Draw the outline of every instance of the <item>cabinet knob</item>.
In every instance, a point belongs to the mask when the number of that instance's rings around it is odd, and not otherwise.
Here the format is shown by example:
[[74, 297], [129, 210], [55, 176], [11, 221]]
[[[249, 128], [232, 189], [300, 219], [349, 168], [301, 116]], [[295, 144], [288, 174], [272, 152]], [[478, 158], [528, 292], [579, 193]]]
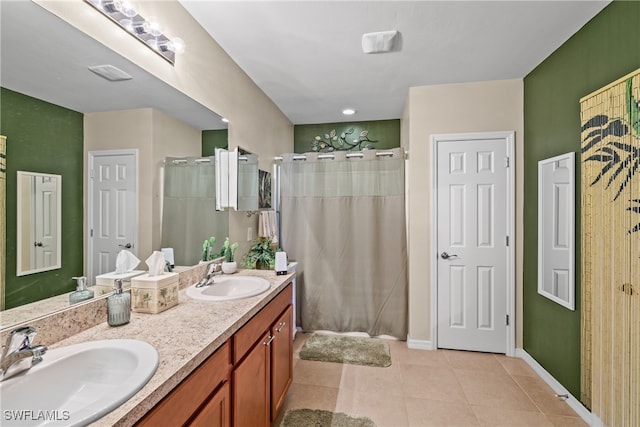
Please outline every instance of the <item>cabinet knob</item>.
[[280, 323], [277, 328], [276, 330], [278, 333], [281, 332], [284, 327], [285, 325], [286, 327], [286, 322], [280, 322]]

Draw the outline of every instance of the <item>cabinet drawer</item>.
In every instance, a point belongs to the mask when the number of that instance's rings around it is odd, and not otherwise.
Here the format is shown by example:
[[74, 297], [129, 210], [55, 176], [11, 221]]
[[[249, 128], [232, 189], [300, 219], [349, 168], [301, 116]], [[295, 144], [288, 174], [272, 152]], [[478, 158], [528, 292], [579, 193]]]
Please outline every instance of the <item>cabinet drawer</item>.
[[265, 331], [269, 330], [271, 325], [287, 307], [292, 302], [292, 287], [290, 283], [286, 288], [279, 293], [274, 299], [244, 325], [233, 337], [233, 365], [239, 362], [259, 338], [263, 335]]
[[230, 346], [228, 341], [207, 359], [160, 402], [136, 425], [141, 426], [148, 426], [169, 425], [176, 426], [185, 424], [218, 386], [229, 378], [231, 366], [230, 361]]

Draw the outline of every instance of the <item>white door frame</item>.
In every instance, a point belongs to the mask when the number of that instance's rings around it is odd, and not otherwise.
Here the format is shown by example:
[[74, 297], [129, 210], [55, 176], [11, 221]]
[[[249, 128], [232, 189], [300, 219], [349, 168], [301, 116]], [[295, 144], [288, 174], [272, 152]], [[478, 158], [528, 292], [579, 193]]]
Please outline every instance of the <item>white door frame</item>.
[[504, 139], [506, 146], [507, 158], [504, 162], [509, 162], [507, 170], [507, 196], [508, 213], [507, 236], [509, 240], [509, 245], [507, 249], [506, 262], [507, 281], [506, 288], [506, 311], [509, 321], [506, 330], [506, 356], [515, 357], [516, 308], [515, 303], [515, 210], [515, 133], [511, 131], [497, 132], [462, 133], [458, 134], [435, 134], [431, 136], [431, 166], [432, 171], [431, 230], [431, 260], [430, 264], [431, 270], [431, 333], [432, 345], [434, 349], [438, 348], [437, 338], [438, 316], [438, 296], [437, 292], [438, 276], [438, 249], [437, 242], [438, 232], [437, 228], [438, 218], [438, 199], [437, 178], [438, 174], [437, 153], [438, 143], [455, 140], [487, 140]]
[[[138, 149], [118, 149], [114, 150], [104, 150], [88, 151], [87, 182], [87, 201], [86, 240], [87, 242], [85, 255], [87, 260], [87, 267], [86, 274], [90, 274], [93, 270], [93, 240], [91, 237], [91, 231], [93, 227], [93, 215], [94, 207], [92, 202], [93, 198], [93, 182], [91, 174], [93, 170], [94, 160], [97, 157], [124, 155], [133, 155], [136, 166], [136, 193], [135, 203], [136, 209], [135, 228], [136, 230], [134, 242], [134, 246], [139, 249], [139, 231], [139, 178]], [[89, 278], [89, 284], [95, 284], [95, 278]]]

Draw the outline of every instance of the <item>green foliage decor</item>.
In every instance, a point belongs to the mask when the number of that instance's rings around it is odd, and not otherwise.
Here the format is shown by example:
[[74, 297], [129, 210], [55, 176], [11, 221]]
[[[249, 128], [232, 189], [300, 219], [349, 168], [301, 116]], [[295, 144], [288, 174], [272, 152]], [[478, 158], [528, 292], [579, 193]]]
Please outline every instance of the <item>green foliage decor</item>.
[[253, 269], [273, 269], [275, 265], [275, 251], [272, 247], [272, 242], [270, 238], [260, 237], [254, 241], [251, 247], [245, 256], [243, 260], [245, 267]]
[[211, 237], [203, 242], [202, 249], [202, 253], [201, 260], [206, 262], [207, 261], [211, 261], [218, 258], [223, 257], [225, 262], [234, 262], [235, 252], [238, 246], [238, 243], [231, 244], [228, 236], [224, 242], [220, 251], [216, 252], [214, 248], [216, 239], [213, 235]]
[[352, 150], [372, 149], [374, 148], [372, 144], [378, 142], [377, 140], [373, 140], [368, 137], [369, 130], [363, 130], [356, 139], [349, 140], [354, 131], [354, 128], [350, 128], [338, 135], [335, 129], [332, 130], [328, 133], [324, 134], [324, 138], [319, 135], [315, 137], [311, 144], [311, 149], [316, 152], [328, 151], [329, 152], [339, 150], [345, 151]]
[[230, 244], [230, 242], [229, 237], [227, 237], [223, 245], [220, 255], [224, 256], [225, 262], [234, 262], [235, 252], [238, 246], [238, 243], [236, 243]]
[[202, 252], [201, 261], [210, 261], [218, 257], [219, 255], [215, 253], [214, 248], [216, 238], [212, 235], [210, 238], [205, 240], [202, 247]]

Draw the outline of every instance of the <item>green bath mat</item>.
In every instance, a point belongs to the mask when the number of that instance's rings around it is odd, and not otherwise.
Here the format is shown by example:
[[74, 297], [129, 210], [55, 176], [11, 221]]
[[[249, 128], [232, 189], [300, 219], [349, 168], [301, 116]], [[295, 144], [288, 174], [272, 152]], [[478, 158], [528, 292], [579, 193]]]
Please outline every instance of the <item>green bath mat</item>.
[[375, 338], [355, 337], [336, 335], [312, 334], [307, 340], [300, 352], [300, 358], [306, 360], [320, 361], [361, 365], [377, 367], [387, 367], [391, 365], [391, 359], [388, 343], [381, 339]]
[[280, 427], [376, 427], [375, 423], [367, 417], [354, 417], [343, 413], [339, 413], [323, 410], [299, 409], [293, 409], [286, 412]]

